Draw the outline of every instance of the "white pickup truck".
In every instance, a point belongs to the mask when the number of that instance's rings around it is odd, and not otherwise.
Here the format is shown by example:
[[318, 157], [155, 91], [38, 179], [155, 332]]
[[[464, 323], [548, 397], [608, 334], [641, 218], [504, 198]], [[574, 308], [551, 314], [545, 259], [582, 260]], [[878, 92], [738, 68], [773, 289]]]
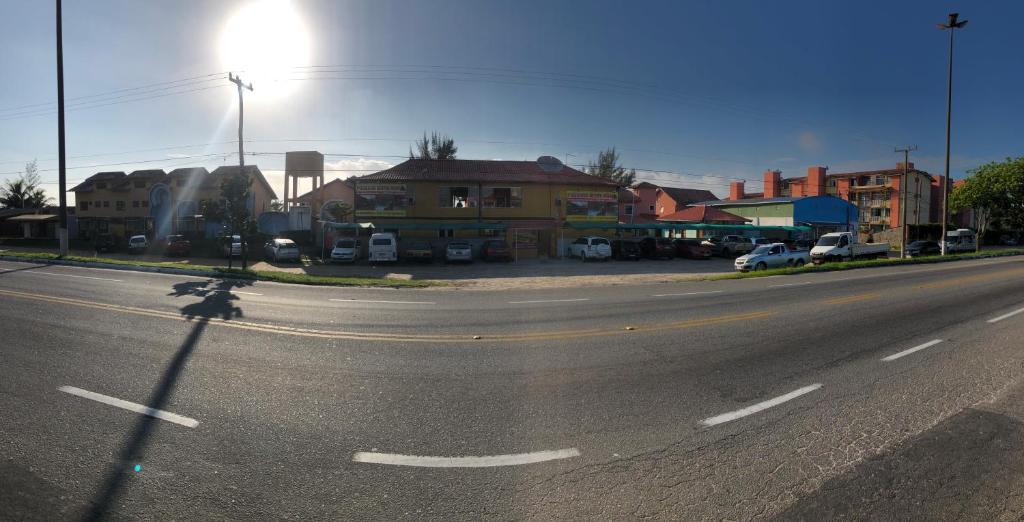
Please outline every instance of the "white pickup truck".
[[888, 243], [858, 243], [856, 235], [850, 232], [836, 232], [823, 235], [811, 250], [811, 258], [815, 264], [834, 261], [847, 261], [857, 259], [871, 259], [883, 257], [887, 257], [890, 247]]
[[807, 250], [791, 250], [783, 243], [771, 243], [773, 244], [759, 246], [748, 254], [741, 256], [735, 260], [735, 268], [742, 272], [753, 270], [765, 270], [770, 268], [799, 267], [804, 265], [812, 260]]

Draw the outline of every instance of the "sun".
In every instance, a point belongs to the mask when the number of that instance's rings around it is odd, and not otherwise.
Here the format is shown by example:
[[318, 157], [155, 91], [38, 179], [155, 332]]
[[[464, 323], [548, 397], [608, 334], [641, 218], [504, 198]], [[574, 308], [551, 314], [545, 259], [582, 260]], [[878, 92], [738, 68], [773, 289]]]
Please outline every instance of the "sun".
[[254, 87], [253, 96], [261, 98], [280, 98], [293, 92], [298, 82], [289, 80], [297, 75], [296, 67], [310, 64], [310, 36], [303, 21], [290, 0], [256, 0], [244, 6], [231, 16], [221, 33], [219, 48], [221, 60], [226, 69], [240, 73], [246, 82], [252, 82]]

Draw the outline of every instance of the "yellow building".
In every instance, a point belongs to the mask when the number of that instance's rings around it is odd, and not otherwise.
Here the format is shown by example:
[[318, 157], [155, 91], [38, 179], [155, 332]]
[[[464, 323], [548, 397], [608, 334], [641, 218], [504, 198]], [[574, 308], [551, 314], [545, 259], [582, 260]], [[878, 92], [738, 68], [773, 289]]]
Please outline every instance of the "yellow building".
[[590, 175], [564, 165], [554, 157], [544, 156], [535, 161], [435, 160], [410, 159], [389, 169], [353, 179], [355, 191], [355, 220], [362, 223], [371, 222], [377, 232], [394, 232], [402, 238], [431, 239], [433, 244], [442, 245], [452, 238], [505, 238], [516, 251], [518, 257], [557, 257], [567, 243], [579, 235], [598, 234], [602, 231], [566, 227], [567, 223], [610, 224], [618, 221], [617, 183], [609, 179]]
[[[239, 166], [224, 166], [209, 172], [204, 168], [180, 168], [167, 173], [162, 170], [141, 170], [126, 174], [122, 172], [99, 172], [69, 190], [75, 193], [79, 235], [90, 238], [99, 233], [110, 233], [121, 238], [143, 233], [152, 239], [161, 239], [171, 233], [192, 233], [210, 236], [220, 229], [220, 225], [203, 218], [200, 210], [206, 200], [219, 200], [221, 182], [225, 177], [239, 172]], [[252, 195], [248, 206], [254, 219], [261, 213], [270, 209], [270, 202], [277, 197], [256, 165], [245, 166], [245, 174], [252, 178]]]

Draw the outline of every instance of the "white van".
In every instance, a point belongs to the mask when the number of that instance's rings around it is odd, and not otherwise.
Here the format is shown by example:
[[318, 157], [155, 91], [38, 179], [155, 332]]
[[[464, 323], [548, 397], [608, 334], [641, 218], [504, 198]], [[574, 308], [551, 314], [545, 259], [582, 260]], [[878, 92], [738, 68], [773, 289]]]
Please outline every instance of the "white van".
[[368, 259], [370, 262], [391, 261], [397, 261], [398, 257], [397, 252], [397, 242], [394, 233], [375, 233], [371, 235], [368, 248]]
[[948, 231], [945, 243], [945, 253], [966, 252], [974, 252], [977, 248], [977, 238], [975, 233], [969, 229], [959, 229], [952, 231]]

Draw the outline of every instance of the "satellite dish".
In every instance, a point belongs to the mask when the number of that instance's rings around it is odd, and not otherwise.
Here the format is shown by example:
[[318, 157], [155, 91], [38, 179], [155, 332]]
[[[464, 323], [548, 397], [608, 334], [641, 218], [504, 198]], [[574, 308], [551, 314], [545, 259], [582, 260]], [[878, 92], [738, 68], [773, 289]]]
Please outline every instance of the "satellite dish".
[[562, 162], [558, 159], [552, 156], [542, 156], [537, 159], [537, 162], [543, 171], [548, 172], [558, 172], [562, 170], [563, 166]]

